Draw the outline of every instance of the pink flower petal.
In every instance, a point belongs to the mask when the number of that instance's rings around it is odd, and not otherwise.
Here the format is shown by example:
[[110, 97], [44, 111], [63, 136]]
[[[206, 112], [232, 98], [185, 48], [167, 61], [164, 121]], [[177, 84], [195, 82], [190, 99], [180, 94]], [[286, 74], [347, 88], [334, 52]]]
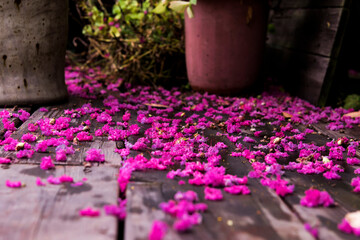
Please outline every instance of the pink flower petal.
[[92, 217], [96, 217], [100, 216], [100, 211], [93, 209], [90, 207], [83, 209], [79, 211], [79, 215], [81, 216]]

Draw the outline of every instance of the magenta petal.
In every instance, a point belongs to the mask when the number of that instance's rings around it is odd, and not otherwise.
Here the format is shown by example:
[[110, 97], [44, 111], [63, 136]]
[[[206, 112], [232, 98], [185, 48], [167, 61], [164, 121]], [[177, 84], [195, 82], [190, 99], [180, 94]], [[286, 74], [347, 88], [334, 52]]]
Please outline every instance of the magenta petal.
[[350, 234], [352, 233], [352, 228], [348, 222], [347, 222], [344, 218], [340, 224], [338, 224], [338, 229], [342, 231], [343, 232]]
[[85, 161], [92, 162], [105, 162], [105, 155], [103, 154], [101, 154], [101, 150], [100, 149], [96, 149], [92, 148], [94, 149], [89, 149], [86, 156]]
[[224, 199], [223, 198], [223, 196], [221, 190], [219, 189], [214, 188], [206, 187], [204, 191], [205, 195], [205, 199], [208, 200], [216, 201]]
[[47, 157], [43, 157], [41, 162], [40, 164], [40, 168], [44, 170], [46, 170], [54, 168], [55, 166], [52, 161], [51, 157], [49, 156]]
[[13, 182], [9, 180], [6, 180], [6, 181], [5, 185], [10, 188], [21, 188], [23, 186], [21, 182], [19, 181], [13, 181]]
[[92, 217], [96, 217], [100, 216], [100, 211], [93, 209], [89, 207], [90, 208], [86, 208], [79, 211], [79, 215], [82, 216]]
[[152, 225], [151, 231], [150, 231], [148, 240], [162, 240], [165, 236], [166, 233], [168, 229], [168, 227], [166, 223], [161, 221], [154, 221]]

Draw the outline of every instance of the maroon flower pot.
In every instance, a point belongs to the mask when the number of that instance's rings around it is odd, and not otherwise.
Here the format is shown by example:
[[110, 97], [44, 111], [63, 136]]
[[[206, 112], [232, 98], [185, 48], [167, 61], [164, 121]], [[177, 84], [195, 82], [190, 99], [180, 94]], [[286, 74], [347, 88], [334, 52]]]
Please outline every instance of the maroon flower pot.
[[199, 90], [220, 94], [234, 94], [243, 91], [252, 86], [257, 79], [262, 62], [265, 44], [268, 14], [268, 1], [264, 0], [199, 0], [197, 5], [193, 6], [194, 18], [189, 18], [185, 13], [185, 37], [186, 59], [187, 71], [190, 84], [194, 90]]

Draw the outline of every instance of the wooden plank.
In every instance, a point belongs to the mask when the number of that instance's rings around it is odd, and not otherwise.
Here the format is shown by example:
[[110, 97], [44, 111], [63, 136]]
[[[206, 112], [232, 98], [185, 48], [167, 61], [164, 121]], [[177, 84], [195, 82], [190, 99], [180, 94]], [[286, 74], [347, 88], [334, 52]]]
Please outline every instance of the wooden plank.
[[[166, 178], [166, 172], [159, 172], [151, 171], [151, 175], [156, 174], [158, 177], [155, 182], [134, 182], [130, 184], [127, 192], [128, 206], [128, 213], [125, 225], [125, 240], [138, 239], [146, 239], [147, 235], [151, 229], [151, 225], [154, 220], [160, 220], [166, 222], [170, 228], [175, 220], [161, 212], [158, 207], [159, 204], [173, 198], [174, 194], [178, 191], [184, 191], [191, 190], [197, 192], [201, 202], [205, 202], [208, 206], [208, 210], [203, 214], [203, 220], [202, 224], [196, 226], [187, 234], [180, 234], [180, 238], [193, 239], [283, 239], [312, 239], [308, 233], [303, 229], [303, 225], [293, 218], [295, 216], [282, 204], [278, 205], [276, 200], [277, 196], [269, 196], [268, 190], [258, 189], [253, 192], [251, 196], [235, 196], [224, 193], [224, 200], [219, 202], [204, 200], [203, 187], [198, 187], [190, 185], [183, 185], [179, 186], [172, 180]], [[165, 239], [177, 239], [173, 229], [171, 229]], [[133, 180], [144, 180], [144, 176], [139, 172]]]
[[[345, 172], [341, 173], [342, 179], [338, 181], [336, 180], [329, 180], [325, 179], [322, 175], [306, 175], [295, 173], [297, 172], [286, 171], [286, 177], [295, 179], [291, 182], [301, 183], [300, 188], [303, 188], [303, 186], [307, 186], [309, 188], [314, 185], [320, 189], [324, 189], [335, 196], [337, 196], [337, 199], [341, 206], [348, 211], [353, 211], [358, 208], [360, 208], [360, 196], [352, 192], [353, 187], [350, 184], [352, 178], [357, 176], [352, 172], [358, 167], [347, 165], [345, 161], [339, 161], [335, 163], [340, 165], [344, 168]], [[312, 134], [308, 134], [302, 142], [310, 144], [312, 143], [318, 146], [323, 146], [330, 141], [345, 135], [337, 135], [338, 137], [334, 138], [330, 138], [325, 134], [320, 131]], [[300, 152], [296, 151], [288, 154], [290, 155], [288, 158], [280, 160], [280, 164], [281, 163], [295, 162]], [[302, 125], [293, 126], [301, 131], [299, 132], [303, 132], [307, 127]], [[316, 130], [315, 127], [317, 124], [308, 126]], [[271, 132], [267, 132], [268, 136], [271, 136]], [[264, 128], [265, 131], [269, 131], [269, 128]]]
[[[269, 66], [268, 69], [272, 68], [274, 64], [278, 64], [277, 70], [267, 71], [267, 76], [277, 77], [286, 84], [293, 76], [306, 76], [302, 78], [299, 77], [293, 87], [287, 88], [287, 90], [298, 96], [307, 100], [316, 105], [323, 106], [327, 104], [330, 91], [334, 91], [333, 82], [345, 78], [345, 73], [341, 65], [344, 51], [343, 42], [348, 27], [351, 5], [351, 1], [306, 1], [288, 0], [276, 5], [270, 13], [270, 21], [273, 25], [275, 30], [268, 33], [268, 37], [267, 44], [270, 49], [267, 54], [270, 54], [266, 62]], [[328, 58], [322, 68], [313, 67], [310, 55], [322, 56]], [[293, 52], [294, 58], [298, 57], [300, 64], [297, 61], [287, 62], [288, 51]], [[274, 58], [280, 58], [280, 62], [273, 61]], [[272, 49], [277, 49], [279, 53], [275, 53]], [[289, 74], [283, 74], [284, 70]], [[292, 69], [288, 72], [286, 69]], [[317, 78], [311, 77], [317, 75]]]
[[[204, 220], [203, 224], [195, 228], [188, 237], [191, 239], [201, 238], [205, 234], [212, 233], [205, 239], [227, 239], [235, 236], [239, 239], [245, 238], [264, 239], [272, 238], [273, 239], [311, 239], [310, 235], [304, 230], [302, 222], [297, 217], [276, 194], [272, 193], [268, 188], [261, 185], [257, 179], [250, 179], [249, 184], [252, 192], [251, 196], [236, 196], [230, 195], [224, 192], [224, 201], [218, 202], [206, 201], [209, 207], [208, 211], [204, 216]], [[132, 181], [143, 182], [154, 182], [162, 184], [161, 194], [163, 198], [157, 201], [157, 205], [162, 201], [166, 201], [172, 198], [178, 190], [182, 191], [191, 190], [197, 192], [201, 200], [204, 201], [204, 187], [198, 187], [187, 184], [179, 186], [174, 180], [166, 178], [167, 171], [148, 171], [144, 172], [133, 172]], [[229, 156], [228, 150], [222, 153], [225, 162], [221, 164], [227, 169], [227, 173], [236, 175], [242, 177], [247, 175], [252, 168], [248, 162]], [[205, 136], [210, 138], [208, 141], [214, 143], [221, 141], [229, 145], [228, 140], [224, 137], [216, 137], [216, 130], [205, 130]], [[149, 194], [144, 190], [140, 190], [135, 193], [131, 193], [127, 198], [131, 207], [132, 205], [132, 196], [142, 196], [144, 203], [149, 201], [144, 199]], [[137, 228], [131, 220], [127, 221], [125, 225], [126, 231]], [[127, 239], [142, 239], [144, 235], [138, 234]], [[145, 205], [135, 205], [141, 209], [150, 207]], [[146, 228], [144, 223], [139, 223], [139, 227]], [[225, 220], [219, 222], [216, 220], [220, 218]], [[229, 221], [233, 222], [231, 226], [227, 225]], [[128, 214], [137, 214], [132, 212], [128, 212]], [[147, 230], [152, 226], [147, 225]], [[147, 212], [151, 210], [144, 210], [140, 212], [148, 211]], [[137, 199], [136, 202], [142, 202]]]
[[[352, 188], [348, 182], [345, 182], [344, 174], [340, 174], [343, 176], [343, 180], [328, 180], [320, 175], [304, 175], [296, 172], [286, 171], [284, 178], [295, 184], [295, 189], [294, 193], [284, 198], [284, 199], [300, 217], [304, 221], [309, 223], [313, 226], [317, 226], [319, 233], [319, 239], [358, 239], [354, 236], [350, 236], [341, 232], [337, 229], [337, 225], [341, 222], [346, 213], [355, 211], [360, 208], [359, 198], [356, 194], [352, 193]], [[310, 188], [314, 188], [323, 191], [327, 191], [332, 197], [336, 203], [336, 207], [326, 208], [321, 207], [319, 208], [308, 208], [300, 205], [300, 199], [304, 196], [304, 192]]]
[[[289, 207], [299, 216], [302, 221], [311, 223], [314, 226], [318, 226], [320, 239], [324, 239], [328, 238], [341, 240], [348, 236], [337, 230], [337, 224], [340, 223], [345, 214], [349, 212], [357, 209], [360, 207], [359, 200], [360, 198], [353, 193], [350, 185], [342, 181], [333, 181], [325, 179], [323, 176], [315, 175], [303, 175], [296, 172], [286, 171], [283, 178], [287, 180], [292, 184], [295, 184], [295, 189], [294, 193], [283, 198], [282, 198]], [[303, 195], [304, 197], [304, 191], [312, 187], [314, 187], [320, 190], [327, 190], [339, 205], [338, 207], [332, 208], [309, 209], [300, 205], [300, 200]], [[235, 159], [232, 164], [227, 167], [233, 171], [238, 171], [245, 168], [239, 166], [240, 161]], [[234, 150], [235, 146], [230, 142], [225, 140], [227, 145]], [[295, 159], [287, 158], [286, 162], [296, 161]], [[257, 185], [255, 189], [260, 189]]]
[[[335, 140], [342, 137], [346, 137], [353, 140], [358, 141], [360, 140], [360, 127], [358, 126], [354, 126], [354, 128], [346, 128], [336, 131], [330, 130], [326, 128], [328, 124], [320, 122], [321, 123], [313, 124], [310, 126], [315, 129], [317, 131], [330, 139], [331, 139]], [[356, 151], [356, 156], [360, 158], [360, 152], [358, 148]], [[354, 166], [349, 166], [349, 167], [352, 171], [358, 168]]]
[[[15, 127], [19, 127], [23, 122], [18, 118], [15, 118], [11, 117], [8, 121], [15, 124]], [[10, 114], [17, 113], [18, 109], [19, 110], [21, 109], [16, 107], [13, 108], [0, 108], [0, 112], [4, 111], [4, 110], [9, 112]], [[0, 138], [2, 138], [6, 132], [8, 130], [4, 129], [2, 119], [1, 117], [0, 126]], [[21, 108], [22, 109], [30, 113], [32, 109], [29, 107], [25, 107], [27, 108]]]
[[331, 76], [327, 76], [330, 60], [329, 58], [309, 54], [305, 54], [285, 49], [277, 49], [268, 47], [266, 55], [266, 69], [267, 75], [279, 81], [285, 88], [288, 92], [299, 97], [307, 100], [313, 104], [317, 105], [322, 94], [322, 85], [327, 77], [331, 78]]
[[[270, 236], [274, 239], [311, 239], [310, 235], [304, 230], [302, 222], [296, 216], [279, 197], [260, 184], [258, 180], [250, 179], [249, 181], [252, 192], [252, 196], [234, 196], [224, 193], [225, 200], [222, 202], [217, 202], [205, 201], [209, 206], [208, 212], [204, 214], [204, 221], [202, 225], [196, 227], [187, 238], [192, 239], [200, 238], [213, 239], [227, 239], [235, 236], [239, 239], [247, 238], [262, 239], [266, 239]], [[204, 198], [203, 187], [198, 187], [186, 184], [179, 187], [175, 181], [166, 178], [166, 171], [146, 171], [144, 172], [133, 172], [132, 179], [133, 182], [145, 182], [150, 185], [147, 190], [145, 185], [138, 190], [135, 188], [127, 191], [127, 196], [129, 209], [133, 208], [137, 211], [129, 211], [125, 226], [125, 232], [136, 232], [135, 236], [130, 234], [126, 235], [126, 239], [145, 239], [149, 231], [151, 224], [154, 220], [164, 220], [170, 225], [173, 223], [165, 218], [160, 219], [156, 219], [156, 212], [158, 204], [164, 201], [171, 199], [178, 190], [182, 191], [191, 190], [196, 191], [202, 201]], [[236, 158], [230, 157], [228, 152], [222, 154], [225, 160], [224, 165], [229, 173], [243, 177], [252, 169], [248, 161], [240, 161]], [[209, 137], [208, 142], [214, 144], [219, 141], [227, 142], [224, 137], [215, 137], [217, 130], [205, 130], [206, 134], [200, 130], [200, 134]], [[152, 196], [154, 191], [158, 192], [155, 198], [157, 202], [150, 207], [147, 203], [155, 200], [149, 200], [146, 196]], [[150, 212], [154, 215], [150, 219], [142, 217], [143, 212]], [[144, 223], [134, 221], [137, 219], [144, 219]], [[153, 190], [161, 183], [161, 189]], [[139, 153], [133, 152], [130, 154], [134, 156]], [[150, 126], [141, 125], [142, 129]], [[225, 219], [219, 223], [218, 219]], [[226, 224], [230, 221], [232, 226]], [[130, 185], [130, 189], [135, 186]], [[206, 236], [211, 232], [210, 236]], [[135, 215], [134, 218], [130, 215]], [[142, 231], [146, 229], [145, 233]]]
[[[109, 204], [116, 204], [118, 197], [118, 185], [116, 179], [117, 169], [109, 167], [93, 167], [91, 172], [84, 173], [83, 167], [59, 166], [53, 171], [44, 171], [36, 167], [28, 165], [11, 165], [9, 169], [0, 169], [0, 193], [1, 197], [0, 206], [0, 216], [1, 222], [0, 227], [1, 237], [4, 239], [34, 239], [39, 240], [44, 239], [49, 240], [72, 239], [117, 239], [116, 235], [117, 227], [117, 219], [110, 216], [106, 216], [103, 210], [103, 206]], [[54, 185], [47, 184], [46, 186], [40, 187], [36, 186], [35, 181], [36, 177], [41, 177], [43, 181], [50, 175], [59, 176], [65, 174], [72, 176], [76, 182], [85, 177], [88, 179], [82, 186], [72, 187], [68, 184]], [[91, 207], [101, 210], [101, 216], [96, 218], [82, 217], [81, 218], [78, 211], [87, 207]], [[5, 187], [5, 180], [20, 181], [26, 183], [26, 187], [19, 189], [12, 189]]]
[[273, 12], [271, 18], [271, 22], [274, 26], [276, 32], [267, 34], [267, 44], [272, 47], [279, 48], [292, 49], [297, 51], [330, 57], [337, 58], [338, 52], [333, 53], [333, 49], [339, 26], [340, 20], [344, 11], [343, 8], [327, 8], [325, 9], [284, 9], [280, 11]]
[[[109, 142], [106, 137], [98, 137], [94, 136], [95, 130], [103, 126], [103, 124], [91, 119], [89, 115], [86, 115], [79, 118], [72, 118], [69, 126], [76, 127], [81, 126], [81, 123], [87, 120], [91, 120], [90, 133], [94, 138], [94, 140], [90, 142], [86, 141], [87, 142], [69, 143], [75, 148], [75, 154], [71, 155], [68, 155], [66, 162], [54, 162], [58, 165], [82, 165], [86, 156], [87, 149], [94, 148], [101, 149], [106, 158], [106, 164], [109, 165], [119, 166], [121, 161], [121, 157], [113, 152], [115, 148], [115, 142]], [[56, 119], [63, 116], [70, 117], [64, 114], [64, 110], [70, 107], [74, 109], [79, 108], [89, 101], [78, 99], [74, 99], [65, 105], [56, 107], [51, 107], [48, 112], [41, 112], [39, 109], [33, 113], [27, 121], [19, 127], [19, 129], [10, 136], [20, 141], [21, 137], [28, 132], [28, 126], [31, 122], [33, 124], [43, 118], [52, 118]], [[1, 151], [1, 156], [16, 159], [16, 163], [32, 164], [36, 164], [40, 163], [42, 157], [51, 155], [55, 161], [55, 148], [50, 146], [47, 153], [38, 153], [37, 151], [31, 159], [17, 159], [16, 156], [16, 152], [9, 152]], [[34, 134], [38, 136], [38, 140], [48, 139], [50, 137], [43, 136], [38, 129]], [[103, 106], [101, 101], [95, 101], [94, 104]], [[36, 142], [30, 144], [35, 148]], [[118, 114], [114, 119], [121, 118]]]
[[[320, 175], [303, 175], [296, 172], [286, 171], [283, 178], [290, 181], [291, 184], [295, 184], [295, 192], [291, 195], [282, 198], [289, 207], [295, 211], [302, 221], [309, 222], [314, 226], [319, 227], [320, 240], [328, 238], [333, 239], [340, 239], [349, 238], [348, 236], [337, 230], [337, 225], [342, 219], [346, 213], [353, 211], [359, 208], [359, 196], [353, 193], [350, 184], [350, 180], [354, 175], [348, 172], [342, 173], [343, 179], [340, 181], [328, 180]], [[308, 209], [300, 205], [300, 200], [304, 195], [304, 191], [312, 187], [314, 187], [320, 190], [327, 190], [339, 205], [334, 208], [321, 208], [314, 211], [312, 209]], [[313, 142], [319, 146], [326, 144], [329, 140], [325, 135], [309, 134], [303, 142], [309, 143]], [[265, 126], [257, 127], [257, 130], [262, 130], [266, 136], [273, 136], [276, 131], [276, 127], [266, 124]], [[296, 161], [298, 151], [285, 159], [280, 159], [279, 164], [285, 164]], [[237, 162], [234, 161], [234, 165], [228, 165], [229, 172], [243, 168], [235, 165], [240, 162], [239, 157]], [[246, 149], [256, 150], [252, 147], [258, 144], [252, 144], [242, 142], [242, 143]], [[225, 138], [223, 141], [226, 145], [230, 146], [230, 151], [234, 150], [235, 146]], [[297, 126], [302, 133], [306, 127], [304, 126]], [[244, 127], [246, 131], [250, 127]], [[259, 157], [258, 161], [262, 161]]]
[[122, 160], [121, 156], [117, 153], [116, 153], [113, 151], [117, 148], [116, 146], [116, 142], [114, 141], [110, 141], [105, 138], [106, 139], [102, 139], [100, 148], [102, 153], [105, 155], [105, 165], [114, 166], [118, 167], [121, 165], [122, 161]]
[[360, 127], [358, 126], [354, 126], [354, 128], [346, 128], [336, 131], [331, 130], [327, 129], [327, 123], [323, 123], [321, 122], [319, 123], [310, 125], [312, 126], [312, 127], [324, 135], [327, 136], [332, 139], [337, 139], [341, 137], [346, 137], [351, 138], [355, 140], [359, 140], [360, 138]]
[[[124, 239], [127, 240], [144, 239], [148, 239], [148, 235], [151, 230], [152, 224], [154, 220], [170, 220], [163, 211], [159, 209], [158, 204], [164, 201], [161, 190], [161, 183], [151, 182], [152, 183], [136, 182], [130, 182], [128, 186], [126, 193], [127, 201], [127, 217], [125, 223], [125, 232]], [[181, 239], [172, 228], [169, 228], [169, 231], [164, 239], [175, 239], [173, 240]]]
[[272, 1], [272, 7], [275, 7], [279, 6], [281, 8], [317, 8], [322, 7], [320, 8], [329, 7], [344, 7], [346, 4], [346, 0], [319, 0], [315, 1], [311, 0], [284, 0], [280, 1]]
[[[85, 103], [85, 100], [79, 99], [71, 99], [67, 104], [46, 108], [50, 111], [47, 112], [43, 112], [39, 109], [34, 112], [27, 121], [22, 124], [11, 136], [12, 138], [20, 140], [23, 135], [29, 132], [28, 127], [29, 123], [34, 124], [38, 121], [43, 118], [52, 118], [56, 119], [64, 115], [64, 110], [71, 107], [75, 108], [80, 107]], [[55, 159], [55, 148], [49, 148], [47, 153], [35, 153], [32, 159], [16, 159], [16, 152], [7, 152], [3, 150], [3, 147], [1, 147], [1, 155], [4, 157], [9, 157], [16, 160], [17, 163], [37, 164], [41, 162], [41, 158], [45, 156], [52, 156], [53, 159]], [[59, 162], [56, 164], [81, 165], [82, 160], [79, 158], [75, 155], [70, 155], [68, 161], [65, 163]], [[74, 119], [69, 123], [73, 126], [79, 126], [81, 122], [84, 118], [79, 119]], [[41, 134], [40, 130], [37, 130], [34, 134], [38, 136], [38, 140], [48, 139]], [[35, 148], [36, 142], [30, 144]], [[83, 145], [90, 144], [87, 142], [83, 143]]]
[[[328, 182], [323, 184], [333, 187], [331, 189], [339, 191], [347, 191], [338, 195], [340, 196], [349, 199], [344, 201], [350, 206], [360, 206], [360, 205], [357, 205], [358, 197], [359, 195], [355, 194], [355, 196], [352, 192], [353, 187], [350, 187], [351, 179], [357, 176], [354, 174], [354, 170], [358, 168], [358, 166], [349, 165], [344, 161], [338, 161], [337, 164], [339, 164], [344, 168], [344, 172], [339, 175], [343, 176], [341, 181], [326, 181]], [[307, 136], [304, 142], [309, 143], [313, 143], [319, 146], [322, 146], [331, 141], [336, 140], [340, 137], [348, 136], [351, 140], [351, 135], [342, 134], [342, 133], [335, 131], [327, 130], [326, 128], [326, 124], [322, 123], [313, 124], [308, 126], [316, 131], [316, 132]], [[350, 129], [344, 130], [347, 132], [355, 132], [359, 133], [360, 128], [354, 127], [357, 129]], [[299, 125], [298, 128], [301, 132], [307, 127]], [[360, 157], [360, 153], [357, 149], [357, 156]], [[337, 134], [330, 135], [331, 132], [335, 132]], [[317, 182], [317, 180], [312, 179], [312, 182]], [[320, 130], [319, 126], [324, 129], [324, 130]], [[329, 132], [330, 133], [326, 133], [325, 130]]]

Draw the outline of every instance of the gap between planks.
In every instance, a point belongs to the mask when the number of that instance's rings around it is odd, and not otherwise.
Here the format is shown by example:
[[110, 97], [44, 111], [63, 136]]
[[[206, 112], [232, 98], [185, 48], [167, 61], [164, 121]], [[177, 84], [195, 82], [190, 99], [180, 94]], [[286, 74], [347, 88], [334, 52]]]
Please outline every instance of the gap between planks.
[[[251, 196], [234, 196], [224, 192], [224, 201], [216, 202], [204, 200], [204, 187], [198, 187], [187, 184], [179, 186], [176, 180], [166, 179], [166, 171], [146, 171], [142, 172], [133, 172], [132, 181], [128, 186], [127, 194], [128, 208], [128, 213], [125, 224], [125, 240], [142, 239], [146, 239], [148, 233], [154, 220], [164, 220], [171, 226], [173, 221], [163, 214], [159, 209], [158, 205], [162, 202], [172, 199], [176, 191], [181, 191], [192, 190], [198, 193], [201, 202], [206, 202], [209, 207], [208, 211], [204, 214], [204, 221], [201, 225], [197, 226], [189, 233], [181, 235], [181, 238], [190, 239], [262, 239], [312, 239], [309, 233], [304, 229], [303, 224], [298, 217], [282, 200], [282, 199], [265, 187], [261, 185], [257, 179], [249, 179], [249, 186], [252, 191]], [[241, 177], [247, 174], [252, 168], [248, 162], [233, 158], [228, 153], [222, 156], [226, 162], [224, 166], [228, 169], [227, 172]], [[215, 137], [216, 130], [210, 130], [205, 134], [212, 141], [227, 141], [224, 139]], [[165, 239], [175, 239], [173, 230], [171, 230]], [[223, 219], [221, 222], [217, 219]], [[228, 223], [232, 223], [231, 227]]]

